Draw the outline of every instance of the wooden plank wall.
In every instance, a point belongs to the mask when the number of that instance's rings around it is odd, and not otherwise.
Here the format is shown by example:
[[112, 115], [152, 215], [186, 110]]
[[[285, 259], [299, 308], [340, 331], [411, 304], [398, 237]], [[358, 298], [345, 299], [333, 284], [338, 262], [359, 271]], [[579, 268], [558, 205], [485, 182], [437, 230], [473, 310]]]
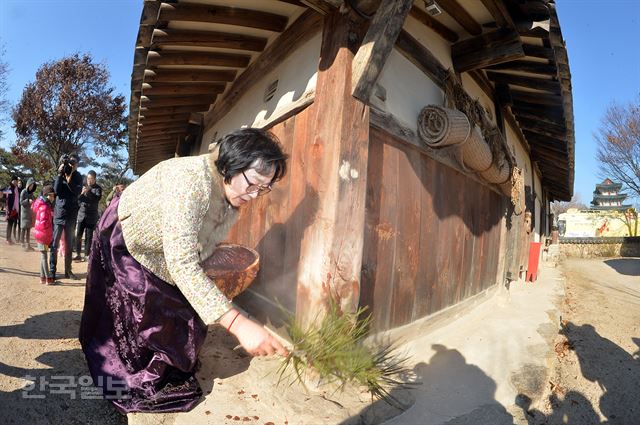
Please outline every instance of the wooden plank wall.
[[280, 306], [291, 312], [295, 312], [296, 300], [297, 270], [300, 257], [302, 240], [305, 228], [309, 226], [317, 208], [318, 200], [316, 191], [305, 182], [304, 173], [307, 154], [306, 142], [309, 138], [307, 132], [310, 109], [308, 108], [270, 129], [279, 139], [290, 158], [288, 162], [288, 172], [284, 179], [276, 184], [271, 193], [254, 201], [242, 210], [238, 221], [232, 228], [227, 238], [228, 241], [252, 247], [260, 253], [261, 259], [260, 270], [256, 279], [249, 290], [237, 297], [235, 301], [259, 319], [278, 327], [282, 324]]
[[361, 305], [368, 305], [373, 316], [373, 330], [380, 331], [405, 324], [443, 309], [476, 294], [502, 280], [498, 273], [501, 221], [504, 212], [505, 198], [454, 170], [435, 161], [414, 147], [375, 127], [371, 127], [368, 165], [365, 238], [363, 262]]

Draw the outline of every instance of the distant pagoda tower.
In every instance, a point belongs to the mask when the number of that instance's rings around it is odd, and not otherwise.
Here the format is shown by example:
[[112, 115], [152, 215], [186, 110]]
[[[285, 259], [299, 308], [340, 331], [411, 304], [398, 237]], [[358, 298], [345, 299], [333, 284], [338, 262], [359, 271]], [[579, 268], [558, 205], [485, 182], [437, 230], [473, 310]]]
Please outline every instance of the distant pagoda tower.
[[601, 184], [596, 184], [596, 188], [593, 193], [593, 198], [590, 209], [593, 210], [625, 210], [631, 207], [631, 205], [623, 205], [623, 201], [627, 198], [627, 194], [619, 193], [622, 186], [622, 183], [615, 183], [611, 180], [607, 178]]

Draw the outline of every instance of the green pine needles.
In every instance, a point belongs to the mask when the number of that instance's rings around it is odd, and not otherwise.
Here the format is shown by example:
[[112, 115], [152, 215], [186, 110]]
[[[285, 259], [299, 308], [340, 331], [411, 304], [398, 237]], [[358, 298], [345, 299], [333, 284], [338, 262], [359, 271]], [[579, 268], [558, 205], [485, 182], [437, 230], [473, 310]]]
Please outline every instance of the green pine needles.
[[410, 387], [411, 383], [402, 382], [397, 378], [402, 374], [409, 374], [410, 370], [405, 365], [406, 359], [393, 354], [393, 344], [370, 347], [363, 343], [371, 319], [370, 315], [364, 315], [366, 308], [359, 309], [354, 313], [342, 313], [334, 302], [325, 317], [318, 325], [303, 329], [290, 315], [288, 330], [293, 346], [289, 354], [284, 360], [278, 371], [279, 381], [288, 380], [290, 385], [297, 381], [303, 385], [307, 379], [317, 378], [320, 383], [338, 384], [337, 391], [342, 391], [348, 383], [366, 387], [372, 397], [380, 399], [395, 407], [403, 409], [402, 404], [390, 393], [393, 389]]

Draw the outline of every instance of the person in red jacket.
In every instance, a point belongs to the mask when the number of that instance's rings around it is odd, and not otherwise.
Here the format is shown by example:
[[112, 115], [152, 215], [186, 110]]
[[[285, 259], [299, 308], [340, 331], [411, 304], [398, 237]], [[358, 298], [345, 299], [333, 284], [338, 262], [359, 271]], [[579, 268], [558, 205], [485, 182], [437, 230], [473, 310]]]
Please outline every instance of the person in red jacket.
[[34, 238], [37, 244], [37, 248], [41, 252], [40, 273], [40, 281], [42, 284], [53, 285], [55, 281], [50, 271], [48, 257], [49, 247], [53, 239], [53, 207], [55, 200], [55, 193], [51, 185], [46, 185], [43, 190], [42, 195], [33, 203], [32, 207], [35, 221]]

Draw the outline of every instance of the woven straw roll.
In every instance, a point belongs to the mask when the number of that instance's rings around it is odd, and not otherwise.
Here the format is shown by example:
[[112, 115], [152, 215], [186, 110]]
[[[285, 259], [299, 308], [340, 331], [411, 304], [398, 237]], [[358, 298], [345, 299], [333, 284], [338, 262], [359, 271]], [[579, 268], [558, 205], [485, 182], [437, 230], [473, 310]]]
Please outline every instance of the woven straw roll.
[[428, 105], [421, 110], [418, 119], [418, 133], [423, 142], [430, 147], [440, 147], [462, 143], [466, 140], [470, 132], [470, 124], [468, 118], [463, 112], [453, 109], [444, 108], [436, 105]]
[[479, 128], [475, 126], [467, 140], [462, 147], [462, 156], [464, 165], [469, 168], [475, 171], [485, 171], [491, 166], [493, 157], [489, 146], [485, 141]]
[[480, 172], [481, 177], [487, 181], [491, 183], [499, 184], [504, 183], [509, 179], [510, 175], [510, 167], [506, 162], [501, 164], [494, 164], [488, 169], [486, 171]]
[[501, 191], [506, 197], [511, 198], [512, 196], [512, 185], [511, 181], [507, 181], [505, 182], [500, 184], [499, 187]]

